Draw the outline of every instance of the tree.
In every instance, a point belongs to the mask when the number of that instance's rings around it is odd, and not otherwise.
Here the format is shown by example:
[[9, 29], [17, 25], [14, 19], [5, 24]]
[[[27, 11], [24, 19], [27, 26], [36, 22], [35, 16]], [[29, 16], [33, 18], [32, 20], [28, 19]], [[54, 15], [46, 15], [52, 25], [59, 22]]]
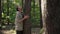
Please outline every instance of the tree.
[[[24, 20], [23, 24], [24, 22], [23, 26], [24, 24], [24, 34], [31, 34], [31, 26], [30, 19], [26, 19], [28, 20]], [[23, 8], [25, 9], [23, 10], [25, 13], [25, 15], [29, 15], [30, 17], [31, 5], [31, 0], [25, 0], [25, 3]]]
[[60, 0], [41, 0], [41, 3], [42, 13], [43, 25], [43, 26], [45, 30], [45, 34], [60, 34]]
[[1, 23], [2, 13], [2, 6], [1, 2], [2, 4], [1, 0], [0, 1], [0, 34], [2, 34], [1, 29], [2, 29], [1, 27], [2, 21]]
[[39, 4], [40, 10], [40, 28], [42, 28], [43, 27], [42, 18], [41, 6], [41, 0], [39, 0]]

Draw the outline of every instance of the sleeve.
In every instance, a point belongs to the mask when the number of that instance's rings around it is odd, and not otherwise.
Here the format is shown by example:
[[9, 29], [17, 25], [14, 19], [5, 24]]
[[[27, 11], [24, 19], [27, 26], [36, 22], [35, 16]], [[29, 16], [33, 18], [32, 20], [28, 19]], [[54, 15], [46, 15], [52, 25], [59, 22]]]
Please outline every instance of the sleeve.
[[19, 20], [22, 18], [21, 13], [17, 13], [16, 18]]
[[17, 11], [15, 21], [18, 21], [20, 18], [20, 16], [18, 12]]

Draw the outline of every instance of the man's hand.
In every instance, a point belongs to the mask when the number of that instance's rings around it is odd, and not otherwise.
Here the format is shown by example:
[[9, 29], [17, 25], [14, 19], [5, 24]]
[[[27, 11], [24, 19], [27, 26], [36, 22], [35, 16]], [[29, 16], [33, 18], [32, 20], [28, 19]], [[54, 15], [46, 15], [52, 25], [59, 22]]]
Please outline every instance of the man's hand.
[[29, 17], [30, 16], [26, 15], [25, 14], [24, 19], [28, 19]]

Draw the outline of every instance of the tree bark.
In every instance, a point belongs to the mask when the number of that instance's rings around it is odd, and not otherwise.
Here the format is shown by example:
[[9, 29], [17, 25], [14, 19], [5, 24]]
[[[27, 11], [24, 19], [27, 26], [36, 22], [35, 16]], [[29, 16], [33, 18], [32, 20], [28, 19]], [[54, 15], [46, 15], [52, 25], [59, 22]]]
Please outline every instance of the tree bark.
[[42, 17], [41, 6], [41, 0], [39, 0], [39, 4], [40, 10], [40, 28], [43, 28]]
[[[9, 0], [7, 0], [7, 16], [9, 16], [9, 7], [10, 5]], [[7, 19], [7, 25], [9, 25], [9, 18], [5, 18]]]
[[[31, 34], [31, 25], [30, 18], [26, 20], [24, 20], [23, 24], [24, 22], [23, 26], [24, 24], [24, 34]], [[31, 5], [31, 0], [25, 0], [24, 9], [23, 11], [25, 12], [25, 15], [29, 15], [30, 17]]]
[[1, 5], [2, 1], [3, 0], [0, 0], [0, 34], [2, 34], [1, 30], [2, 32], [2, 25], [1, 27], [2, 21], [1, 23], [2, 17], [2, 3]]
[[1, 0], [0, 1], [0, 29], [1, 31], [1, 27], [2, 21], [1, 23], [2, 17], [2, 6], [1, 2], [2, 4]]
[[45, 34], [60, 34], [60, 0], [42, 0], [41, 3], [42, 13], [43, 25], [43, 26], [45, 30]]

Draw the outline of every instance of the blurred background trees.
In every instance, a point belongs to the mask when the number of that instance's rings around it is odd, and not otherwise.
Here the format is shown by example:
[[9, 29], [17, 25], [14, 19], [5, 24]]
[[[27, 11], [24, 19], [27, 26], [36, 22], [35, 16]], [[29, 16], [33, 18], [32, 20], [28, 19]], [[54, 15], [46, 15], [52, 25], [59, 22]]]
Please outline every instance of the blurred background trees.
[[[2, 16], [1, 20], [2, 18], [1, 22], [1, 26], [0, 27], [2, 27], [3, 31], [5, 29], [9, 31], [10, 31], [12, 28], [15, 32], [14, 27], [15, 29], [14, 25], [16, 13], [16, 5], [21, 5], [19, 6], [24, 7], [25, 2], [24, 4], [25, 0], [1, 0], [2, 4], [2, 12], [1, 10], [2, 14], [1, 18]], [[30, 26], [32, 26], [31, 31], [32, 29], [33, 33], [37, 32], [37, 34], [40, 30], [40, 19], [41, 13], [40, 15], [41, 12], [40, 11], [39, 0], [32, 0], [31, 2], [31, 6], [30, 19], [32, 25]], [[32, 28], [34, 27], [39, 27], [37, 28]], [[22, 1], [23, 1], [23, 2], [22, 3]], [[36, 31], [35, 32], [35, 30], [36, 30]]]
[[[16, 4], [20, 4], [18, 5], [22, 6], [22, 0], [2, 0], [2, 11], [3, 9], [2, 16], [2, 22], [3, 24], [7, 24], [11, 23], [14, 24], [16, 12]], [[39, 5], [39, 1], [37, 0], [32, 0], [31, 5], [31, 18], [32, 26], [40, 26], [40, 13], [39, 8], [40, 10]]]

